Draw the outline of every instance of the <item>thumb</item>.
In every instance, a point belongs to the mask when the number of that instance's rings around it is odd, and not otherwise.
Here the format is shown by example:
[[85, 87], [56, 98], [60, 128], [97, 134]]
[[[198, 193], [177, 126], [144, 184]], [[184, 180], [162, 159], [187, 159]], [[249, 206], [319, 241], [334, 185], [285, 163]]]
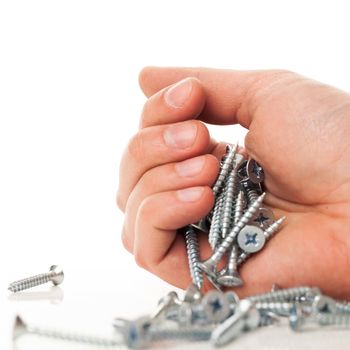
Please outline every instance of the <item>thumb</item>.
[[189, 77], [194, 77], [200, 80], [204, 88], [206, 96], [205, 107], [200, 117], [200, 119], [206, 122], [216, 124], [233, 124], [238, 123], [247, 128], [249, 128], [254, 112], [265, 94], [276, 82], [285, 82], [291, 78], [296, 77], [296, 74], [287, 71], [279, 70], [253, 71], [241, 71], [200, 68], [153, 67], [146, 67], [140, 73], [139, 80], [141, 88], [147, 97], [152, 95], [165, 87], [175, 83], [182, 79]]

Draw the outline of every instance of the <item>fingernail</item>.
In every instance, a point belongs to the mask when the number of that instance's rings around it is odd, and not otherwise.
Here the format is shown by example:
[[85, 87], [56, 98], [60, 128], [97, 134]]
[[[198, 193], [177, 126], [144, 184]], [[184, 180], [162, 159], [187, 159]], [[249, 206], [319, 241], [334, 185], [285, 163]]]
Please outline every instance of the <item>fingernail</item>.
[[201, 156], [202, 157], [198, 157], [180, 162], [175, 165], [176, 172], [181, 176], [184, 177], [189, 177], [194, 176], [198, 174], [202, 171], [204, 165], [205, 159], [205, 157]]
[[192, 83], [190, 79], [184, 79], [171, 87], [166, 91], [164, 96], [165, 98], [166, 103], [172, 107], [176, 108], [180, 108], [184, 106], [184, 105], [188, 99], [192, 91]]
[[189, 188], [180, 190], [177, 191], [177, 196], [180, 201], [187, 202], [191, 202], [199, 200], [202, 196], [204, 189], [203, 187], [191, 187], [193, 188]]
[[189, 122], [184, 123], [176, 124], [170, 126], [165, 130], [164, 135], [164, 139], [166, 144], [170, 147], [178, 148], [183, 149], [192, 146], [195, 140], [197, 133], [197, 127], [195, 123]]

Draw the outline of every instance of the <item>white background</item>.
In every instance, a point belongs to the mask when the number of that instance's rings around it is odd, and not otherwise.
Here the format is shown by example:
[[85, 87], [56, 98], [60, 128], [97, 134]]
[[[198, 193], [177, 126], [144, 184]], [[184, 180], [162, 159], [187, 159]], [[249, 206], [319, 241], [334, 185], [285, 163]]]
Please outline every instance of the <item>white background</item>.
[[[146, 65], [202, 66], [239, 69], [256, 69], [279, 68], [289, 69], [350, 91], [350, 21], [347, 1], [248, 1], [160, 1], [74, 1], [3, 1], [0, 7], [0, 349], [10, 349], [10, 329], [13, 316], [18, 311], [30, 323], [72, 329], [109, 329], [111, 319], [115, 316], [134, 317], [153, 310], [159, 298], [172, 288], [136, 266], [131, 256], [123, 250], [119, 237], [123, 219], [115, 204], [115, 197], [118, 181], [118, 166], [124, 147], [137, 128], [140, 111], [145, 100], [138, 86], [138, 72]], [[45, 286], [14, 301], [7, 292], [7, 284], [12, 280], [48, 270], [51, 264], [63, 265], [67, 278], [59, 290], [51, 291]], [[327, 332], [304, 336], [293, 336], [286, 330], [271, 338], [262, 332], [241, 342], [249, 349], [263, 338], [266, 349], [290, 349], [300, 342], [299, 348], [312, 348], [312, 339], [328, 348], [331, 340], [344, 341], [345, 333], [330, 338]], [[238, 139], [243, 143], [245, 131], [238, 127], [217, 127], [210, 129], [218, 139], [234, 142]], [[47, 344], [40, 346], [29, 338], [20, 349], [49, 348]], [[48, 300], [54, 293], [64, 294], [62, 302]], [[349, 348], [340, 342], [335, 348]]]

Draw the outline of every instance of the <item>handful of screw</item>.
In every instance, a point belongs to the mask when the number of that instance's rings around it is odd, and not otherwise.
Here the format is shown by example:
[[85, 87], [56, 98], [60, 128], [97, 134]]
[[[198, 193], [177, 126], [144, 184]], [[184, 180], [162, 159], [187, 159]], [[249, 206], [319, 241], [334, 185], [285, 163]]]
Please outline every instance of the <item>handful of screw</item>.
[[[247, 160], [237, 152], [238, 146], [227, 145], [226, 153], [222, 160], [219, 175], [212, 189], [215, 197], [215, 204], [209, 215], [198, 222], [185, 228], [185, 233], [189, 264], [192, 280], [200, 290], [203, 282], [203, 271], [214, 286], [219, 289], [223, 286], [230, 287], [243, 285], [243, 282], [236, 269], [242, 264], [253, 254], [261, 250], [265, 244], [278, 230], [286, 217], [276, 220], [271, 210], [263, 206], [264, 194], [261, 186], [264, 179], [264, 173], [262, 167], [253, 159]], [[212, 256], [204, 262], [199, 261], [199, 249], [197, 235], [195, 228], [208, 233], [208, 239], [213, 252]], [[225, 268], [218, 272], [217, 266], [226, 253], [227, 263]]]
[[[149, 347], [156, 343], [173, 340], [200, 341], [210, 341], [215, 346], [223, 346], [245, 333], [261, 327], [279, 324], [283, 319], [287, 319], [292, 330], [297, 331], [307, 328], [332, 325], [350, 327], [350, 303], [337, 301], [323, 294], [318, 288], [302, 287], [283, 289], [274, 284], [271, 292], [253, 296], [240, 300], [234, 291], [221, 291], [221, 287], [238, 287], [243, 285], [243, 281], [238, 272], [238, 268], [253, 254], [261, 250], [269, 239], [280, 229], [285, 217], [276, 220], [271, 210], [263, 206], [264, 194], [261, 186], [265, 176], [262, 167], [253, 159], [246, 160], [238, 151], [238, 146], [228, 145], [221, 163], [220, 171], [213, 188], [215, 203], [210, 213], [197, 223], [185, 227], [184, 231], [192, 283], [180, 299], [176, 292], [171, 292], [160, 300], [157, 309], [152, 315], [141, 317], [132, 321], [118, 318], [114, 320], [113, 325], [119, 337], [107, 339], [96, 337], [46, 330], [26, 324], [20, 317], [16, 318], [13, 335], [14, 339], [24, 334], [34, 334], [59, 339], [93, 344], [98, 346], [115, 348], [123, 344], [133, 349]], [[15, 282], [10, 285], [9, 289], [15, 292], [47, 281], [49, 276], [55, 285], [63, 281], [63, 273], [54, 265], [49, 274]], [[200, 261], [198, 239], [196, 229], [206, 232], [213, 254], [206, 261]], [[203, 273], [217, 289], [202, 295]], [[223, 269], [218, 272], [218, 265], [225, 256], [228, 261]]]

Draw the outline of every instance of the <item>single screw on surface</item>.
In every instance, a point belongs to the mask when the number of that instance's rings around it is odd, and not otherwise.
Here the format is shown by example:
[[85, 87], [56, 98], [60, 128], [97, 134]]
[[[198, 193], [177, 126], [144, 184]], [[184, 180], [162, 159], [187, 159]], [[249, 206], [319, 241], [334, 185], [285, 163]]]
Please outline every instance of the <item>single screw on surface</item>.
[[216, 266], [226, 252], [231, 246], [236, 237], [239, 232], [247, 223], [252, 217], [259, 208], [265, 197], [265, 193], [263, 193], [257, 200], [252, 203], [237, 224], [233, 228], [227, 236], [223, 241], [217, 248], [214, 253], [210, 258], [203, 262], [199, 262], [198, 265], [206, 274], [216, 278]]
[[8, 290], [9, 290], [15, 293], [24, 290], [43, 284], [47, 283], [51, 281], [54, 285], [58, 285], [62, 283], [64, 279], [64, 275], [63, 271], [61, 267], [56, 265], [52, 265], [48, 273], [41, 274], [24, 279], [20, 280], [14, 282], [9, 285]]
[[203, 276], [202, 272], [198, 266], [199, 258], [199, 247], [197, 234], [192, 226], [186, 226], [185, 236], [187, 251], [189, 266], [193, 284], [195, 284], [200, 290], [203, 283]]
[[122, 345], [120, 341], [115, 340], [111, 338], [111, 339], [86, 335], [65, 332], [53, 330], [43, 329], [36, 327], [31, 326], [24, 322], [22, 318], [17, 315], [14, 323], [12, 337], [13, 341], [14, 341], [21, 336], [27, 334], [31, 334], [39, 336], [51, 338], [64, 341], [68, 341], [81, 343], [88, 344], [105, 347], [114, 347], [118, 345]]

